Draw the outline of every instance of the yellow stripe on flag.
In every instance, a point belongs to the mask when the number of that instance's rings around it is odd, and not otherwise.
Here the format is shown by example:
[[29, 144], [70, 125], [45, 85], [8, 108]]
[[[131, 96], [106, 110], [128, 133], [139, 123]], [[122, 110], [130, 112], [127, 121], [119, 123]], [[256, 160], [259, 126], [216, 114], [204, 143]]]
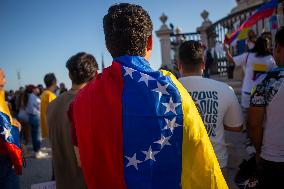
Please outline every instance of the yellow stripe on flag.
[[267, 72], [268, 70], [268, 66], [264, 64], [253, 64], [253, 71], [262, 72]]
[[10, 121], [14, 127], [15, 126], [18, 124], [14, 124], [14, 122], [10, 113], [10, 111], [5, 100], [5, 92], [4, 90], [0, 90], [0, 112], [1, 112], [9, 116]]
[[238, 40], [243, 40], [247, 39], [247, 34], [249, 30], [249, 28], [245, 28], [241, 30], [238, 36]]
[[183, 136], [182, 159], [182, 180], [181, 184], [183, 189], [229, 189], [223, 176], [212, 146], [204, 125], [199, 114], [195, 105], [189, 94], [179, 81], [170, 72], [162, 70], [163, 74], [170, 77], [174, 84], [178, 88], [181, 98], [182, 102], [183, 118]]

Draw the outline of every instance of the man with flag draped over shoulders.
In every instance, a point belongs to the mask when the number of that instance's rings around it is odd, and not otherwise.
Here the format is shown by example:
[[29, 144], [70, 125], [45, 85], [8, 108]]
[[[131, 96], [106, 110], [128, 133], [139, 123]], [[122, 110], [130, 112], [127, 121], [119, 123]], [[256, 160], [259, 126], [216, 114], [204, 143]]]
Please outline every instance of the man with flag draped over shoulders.
[[22, 156], [20, 147], [19, 132], [20, 123], [13, 119], [11, 115], [8, 107], [5, 101], [5, 95], [4, 86], [6, 82], [5, 77], [4, 71], [0, 67], [0, 189], [20, 189], [19, 179], [16, 175], [21, 174], [22, 170]]
[[88, 188], [93, 189], [168, 189], [189, 189], [228, 188], [222, 174], [211, 144], [199, 114], [189, 94], [171, 73], [164, 71], [154, 71], [149, 64], [152, 48], [152, 34], [153, 26], [149, 15], [142, 7], [134, 4], [121, 3], [111, 6], [103, 21], [106, 46], [113, 58], [112, 64], [80, 91], [69, 110], [69, 115], [73, 124], [71, 131], [75, 148], [79, 153], [80, 163]]

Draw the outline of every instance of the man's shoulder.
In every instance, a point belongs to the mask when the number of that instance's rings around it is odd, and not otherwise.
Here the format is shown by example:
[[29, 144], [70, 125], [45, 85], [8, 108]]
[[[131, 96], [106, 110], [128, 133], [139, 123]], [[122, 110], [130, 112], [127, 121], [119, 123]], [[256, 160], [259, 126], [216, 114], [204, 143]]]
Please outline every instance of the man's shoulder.
[[58, 112], [62, 111], [62, 107], [63, 109], [65, 104], [70, 104], [72, 100], [75, 96], [76, 95], [71, 95], [67, 93], [69, 92], [66, 92], [60, 95], [60, 96], [56, 98], [52, 101], [49, 104], [47, 108], [47, 113], [52, 112], [50, 111], [57, 110]]
[[[190, 82], [193, 86], [196, 86], [200, 88], [205, 87], [203, 88], [209, 89], [214, 88], [215, 90], [219, 89], [217, 90], [232, 90], [232, 88], [227, 84], [223, 82], [215, 80], [216, 79], [205, 78], [201, 77], [197, 79], [199, 80], [193, 79], [191, 78], [193, 77], [187, 77], [189, 78], [184, 78], [184, 80], [186, 80]], [[182, 81], [181, 79], [180, 81]]]
[[85, 87], [80, 90], [76, 96], [74, 106], [76, 106], [75, 104], [80, 101], [81, 102], [85, 101], [86, 103], [88, 98], [93, 98], [94, 96], [98, 96], [103, 93], [105, 89], [111, 89], [112, 87], [113, 86], [117, 84], [115, 83], [120, 81], [118, 80], [122, 80], [122, 75], [121, 66], [119, 63], [113, 62], [111, 66], [108, 67], [103, 69], [102, 73], [100, 73], [94, 78], [90, 81], [88, 83]]
[[284, 76], [284, 68], [276, 68], [268, 72], [265, 79], [273, 78], [278, 79], [283, 78]]
[[56, 95], [52, 92], [48, 90], [44, 90], [40, 98], [44, 100], [45, 99], [49, 99], [51, 97], [56, 97]]

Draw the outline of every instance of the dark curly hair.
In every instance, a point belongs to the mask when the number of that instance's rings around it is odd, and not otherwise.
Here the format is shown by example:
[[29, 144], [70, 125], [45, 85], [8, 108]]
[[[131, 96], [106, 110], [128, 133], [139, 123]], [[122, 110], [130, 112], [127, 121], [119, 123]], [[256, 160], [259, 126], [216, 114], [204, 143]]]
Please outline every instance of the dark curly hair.
[[98, 65], [94, 56], [90, 54], [88, 54], [84, 52], [80, 52], [75, 55], [69, 58], [69, 59], [66, 64], [66, 68], [68, 69], [70, 76], [71, 81], [76, 84], [81, 84], [86, 82], [93, 78], [98, 69]]
[[107, 15], [104, 16], [103, 23], [104, 28], [105, 38], [106, 45], [109, 51], [113, 58], [125, 55], [136, 56], [146, 56], [146, 50], [147, 40], [152, 33], [153, 25], [151, 19], [149, 15], [141, 6], [132, 4], [124, 3], [112, 5], [109, 9]]
[[192, 40], [184, 42], [180, 45], [178, 54], [179, 56], [180, 63], [182, 64], [185, 70], [196, 69], [200, 66], [200, 64], [204, 63], [204, 51], [202, 46], [200, 42]]
[[52, 86], [52, 85], [57, 83], [57, 80], [54, 73], [49, 73], [45, 75], [44, 78], [44, 82], [47, 88], [51, 86]]

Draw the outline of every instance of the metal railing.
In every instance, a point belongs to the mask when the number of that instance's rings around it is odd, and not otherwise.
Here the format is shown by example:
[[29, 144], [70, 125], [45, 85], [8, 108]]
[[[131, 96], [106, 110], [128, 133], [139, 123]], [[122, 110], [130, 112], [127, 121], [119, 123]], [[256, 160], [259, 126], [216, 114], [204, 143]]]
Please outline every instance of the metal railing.
[[196, 32], [193, 32], [189, 33], [177, 33], [179, 34], [172, 33], [170, 38], [172, 47], [180, 46], [178, 45], [185, 41], [194, 40], [199, 41], [200, 39], [200, 34]]
[[[253, 14], [256, 9], [260, 7], [263, 3], [253, 6], [244, 10], [231, 14], [219, 20], [211, 25], [207, 30], [208, 43], [208, 47], [211, 48], [215, 47], [216, 43], [223, 43], [225, 38], [226, 33], [232, 33], [240, 25]], [[171, 48], [173, 52], [172, 61], [174, 63], [176, 58], [175, 55], [177, 51], [178, 47], [182, 42], [190, 40], [195, 40], [200, 41], [201, 39], [200, 33], [196, 32], [186, 33], [174, 33], [174, 30], [170, 37], [171, 44]], [[223, 53], [218, 53], [220, 54], [214, 53], [214, 63], [211, 70], [214, 74], [227, 75], [227, 72], [230, 65], [228, 63]], [[268, 18], [261, 20], [251, 28], [256, 32], [257, 37], [262, 34], [264, 28], [268, 29], [265, 34], [271, 34], [269, 30], [270, 28], [266, 26], [269, 22], [269, 19]], [[234, 56], [243, 52], [238, 51], [237, 47], [232, 48]], [[279, 4], [284, 4], [284, 0], [278, 0]], [[281, 11], [284, 12], [284, 10]]]

